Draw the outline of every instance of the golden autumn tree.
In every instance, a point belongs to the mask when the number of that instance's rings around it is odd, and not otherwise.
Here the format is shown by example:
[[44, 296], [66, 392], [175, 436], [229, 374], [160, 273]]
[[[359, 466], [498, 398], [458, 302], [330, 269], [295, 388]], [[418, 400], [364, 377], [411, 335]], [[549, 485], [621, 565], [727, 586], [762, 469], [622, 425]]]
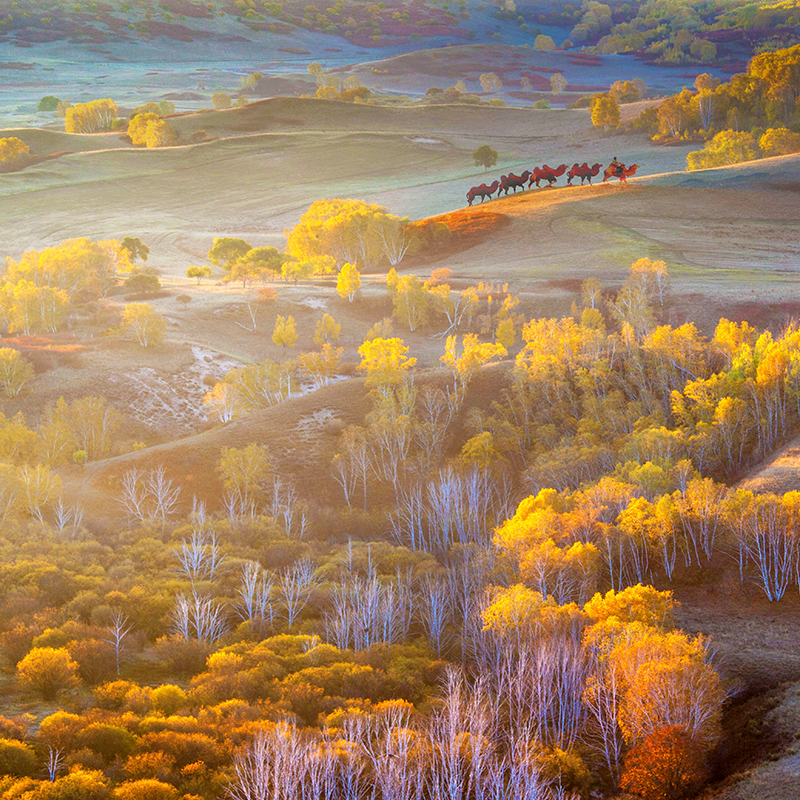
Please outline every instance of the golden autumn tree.
[[0, 165], [8, 165], [26, 158], [30, 153], [29, 146], [17, 137], [0, 138]]
[[47, 700], [53, 700], [61, 690], [73, 688], [79, 684], [77, 663], [71, 659], [66, 648], [39, 647], [31, 650], [17, 665], [17, 678], [22, 686], [37, 693]]
[[18, 350], [11, 348], [0, 348], [0, 386], [8, 398], [16, 396], [34, 375], [34, 370], [32, 364], [22, 356]]
[[339, 272], [337, 279], [337, 292], [342, 299], [347, 299], [351, 304], [354, 300], [356, 295], [361, 285], [361, 278], [358, 269], [352, 263], [344, 263]]
[[123, 335], [132, 339], [145, 348], [155, 347], [163, 342], [166, 332], [166, 321], [164, 317], [147, 303], [130, 303], [125, 307], [120, 325], [120, 330]]
[[706, 780], [707, 770], [704, 750], [684, 727], [677, 725], [665, 725], [653, 731], [627, 753], [620, 785], [623, 790], [648, 800], [681, 800], [695, 795]]
[[91, 101], [86, 103], [78, 103], [66, 109], [65, 120], [65, 132], [70, 133], [93, 133], [111, 130], [117, 115], [117, 105], [113, 100], [108, 98]]
[[358, 350], [361, 360], [358, 368], [366, 374], [366, 385], [370, 388], [375, 388], [381, 395], [388, 396], [392, 388], [402, 383], [407, 373], [416, 363], [416, 358], [408, 358], [409, 349], [400, 338], [376, 338], [364, 342]]
[[283, 348], [284, 354], [287, 347], [295, 347], [298, 337], [294, 318], [290, 316], [285, 317], [280, 315], [276, 319], [276, 321], [272, 336], [273, 342]]
[[340, 199], [316, 200], [301, 217], [296, 226], [289, 231], [287, 239], [287, 253], [301, 261], [308, 261], [323, 256], [333, 257], [337, 264], [349, 263], [361, 269], [374, 267], [384, 262], [394, 264], [399, 262], [411, 243], [408, 221], [389, 214], [384, 207], [359, 200]]

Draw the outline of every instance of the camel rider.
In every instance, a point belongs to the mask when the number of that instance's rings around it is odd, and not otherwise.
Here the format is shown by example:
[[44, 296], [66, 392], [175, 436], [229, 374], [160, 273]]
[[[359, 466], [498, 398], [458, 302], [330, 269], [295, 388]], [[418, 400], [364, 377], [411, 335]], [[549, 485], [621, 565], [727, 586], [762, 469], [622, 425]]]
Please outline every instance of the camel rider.
[[622, 176], [623, 166], [618, 160], [616, 156], [614, 156], [613, 160], [610, 165], [613, 169], [613, 174], [618, 177]]

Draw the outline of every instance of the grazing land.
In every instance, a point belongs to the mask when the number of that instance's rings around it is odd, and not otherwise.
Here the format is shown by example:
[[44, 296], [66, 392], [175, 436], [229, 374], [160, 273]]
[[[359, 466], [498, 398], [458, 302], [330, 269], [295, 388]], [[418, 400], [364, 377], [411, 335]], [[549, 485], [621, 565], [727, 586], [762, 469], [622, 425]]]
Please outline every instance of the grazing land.
[[[297, 3], [219, 3], [54, 4], [49, 18], [23, 0], [0, 26], [0, 152], [0, 254], [8, 258], [0, 284], [0, 800], [72, 798], [410, 798], [785, 798], [797, 795], [800, 575], [800, 192], [796, 73], [779, 96], [765, 77], [761, 105], [724, 82], [760, 50], [788, 46], [795, 27], [780, 7], [740, 10], [753, 34], [738, 37], [732, 10], [709, 11], [694, 39], [674, 32], [628, 47], [640, 6], [551, 9], [382, 3], [318, 8]], [[770, 120], [726, 139], [753, 156], [687, 172], [687, 157], [718, 134], [699, 127], [704, 108], [724, 108], [726, 120]], [[116, 101], [105, 131], [73, 132], [99, 107], [104, 96]], [[572, 165], [598, 165], [593, 182], [566, 181]], [[616, 158], [637, 169], [604, 182], [602, 170]], [[618, 106], [613, 125], [597, 116], [598, 96]], [[755, 24], [778, 14], [786, 42]], [[547, 164], [556, 171], [537, 187], [530, 172]], [[668, 104], [694, 115], [676, 128]], [[468, 204], [468, 192], [484, 183], [495, 188]]]

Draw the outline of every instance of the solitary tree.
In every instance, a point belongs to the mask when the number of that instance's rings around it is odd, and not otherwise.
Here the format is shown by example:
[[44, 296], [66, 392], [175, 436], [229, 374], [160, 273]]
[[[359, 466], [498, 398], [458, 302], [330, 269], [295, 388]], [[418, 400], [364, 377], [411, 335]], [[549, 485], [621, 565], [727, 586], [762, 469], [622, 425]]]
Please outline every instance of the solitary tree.
[[29, 148], [23, 141], [16, 137], [8, 137], [6, 138], [0, 138], [0, 164], [9, 164], [24, 158], [29, 155]]
[[477, 150], [473, 152], [473, 158], [475, 166], [484, 166], [485, 171], [496, 164], [499, 154], [488, 145], [481, 145]]
[[222, 110], [230, 108], [232, 104], [231, 97], [227, 94], [220, 92], [212, 95], [212, 103], [215, 109]]
[[146, 262], [150, 251], [149, 247], [138, 237], [125, 236], [121, 241], [119, 246], [121, 250], [125, 250], [129, 255], [130, 260], [133, 261], [137, 258], [141, 258], [142, 262]]
[[592, 123], [595, 127], [607, 130], [620, 124], [620, 111], [618, 103], [610, 95], [602, 94], [595, 97], [592, 103], [591, 110], [591, 119]]
[[209, 277], [211, 274], [211, 266], [191, 266], [187, 268], [186, 275], [189, 278], [196, 278], [197, 282], [197, 285], [199, 285], [203, 277]]
[[495, 93], [502, 88], [502, 81], [496, 73], [484, 73], [478, 77], [484, 92], [488, 92]]
[[566, 88], [568, 82], [562, 73], [556, 73], [551, 76], [550, 82], [553, 95], [561, 95]]
[[298, 336], [295, 325], [295, 322], [292, 316], [284, 317], [279, 315], [276, 320], [272, 338], [274, 343], [283, 347], [284, 354], [287, 347], [294, 347], [296, 343]]
[[541, 34], [536, 37], [534, 44], [534, 49], [542, 51], [556, 50], [556, 45], [552, 37]]

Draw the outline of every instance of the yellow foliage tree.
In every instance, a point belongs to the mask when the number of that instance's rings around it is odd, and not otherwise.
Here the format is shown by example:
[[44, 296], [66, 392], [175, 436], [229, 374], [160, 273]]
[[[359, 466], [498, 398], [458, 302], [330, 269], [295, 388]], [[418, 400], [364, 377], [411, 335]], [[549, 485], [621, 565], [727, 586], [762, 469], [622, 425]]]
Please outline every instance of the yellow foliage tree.
[[705, 143], [703, 150], [690, 152], [687, 156], [687, 170], [693, 170], [706, 169], [751, 161], [758, 158], [758, 146], [751, 133], [744, 131], [725, 130], [718, 133], [709, 141]]
[[374, 267], [383, 262], [397, 263], [405, 253], [411, 241], [407, 231], [409, 222], [388, 213], [384, 207], [358, 200], [333, 199], [314, 201], [288, 235], [287, 252], [300, 261], [308, 261], [323, 256], [333, 257], [337, 264], [349, 263], [361, 269]]
[[591, 121], [594, 127], [606, 130], [619, 125], [621, 119], [619, 106], [617, 102], [611, 95], [604, 94], [594, 96], [590, 109]]
[[143, 347], [147, 348], [157, 346], [163, 342], [166, 332], [166, 321], [163, 316], [154, 309], [147, 303], [129, 303], [124, 310], [119, 330], [126, 336], [135, 340]]
[[47, 700], [53, 700], [60, 691], [70, 689], [79, 685], [78, 666], [76, 662], [71, 659], [66, 648], [39, 647], [30, 651], [17, 665], [17, 678], [22, 686], [37, 693]]
[[366, 373], [366, 385], [371, 388], [375, 388], [381, 395], [388, 396], [392, 388], [403, 382], [407, 373], [416, 363], [416, 358], [408, 358], [409, 349], [400, 338], [376, 338], [364, 342], [360, 347], [358, 352], [361, 357], [361, 362], [358, 368]]
[[279, 315], [276, 319], [276, 321], [272, 336], [272, 339], [275, 344], [281, 346], [285, 353], [286, 347], [295, 347], [298, 337], [293, 316], [284, 317]]
[[34, 375], [33, 365], [23, 357], [19, 351], [13, 348], [0, 348], [0, 383], [7, 398], [14, 397], [23, 389], [25, 385]]
[[785, 128], [768, 128], [760, 138], [758, 143], [763, 155], [767, 157], [787, 155], [793, 153], [800, 152], [800, 134]]
[[0, 138], [0, 165], [12, 164], [28, 156], [30, 152], [28, 145], [16, 137], [8, 137], [4, 138]]
[[502, 344], [482, 343], [478, 340], [477, 334], [467, 334], [462, 337], [461, 352], [458, 351], [457, 336], [453, 335], [448, 337], [446, 341], [445, 354], [439, 358], [453, 373], [454, 392], [462, 398], [467, 386], [477, 370], [482, 366], [496, 359], [506, 357], [507, 351]]
[[361, 278], [358, 269], [352, 264], [348, 263], [344, 263], [337, 277], [337, 292], [342, 299], [347, 299], [351, 304], [354, 300], [355, 296], [361, 285]]
[[337, 342], [341, 333], [341, 324], [337, 323], [331, 315], [325, 313], [321, 319], [317, 323], [313, 339], [314, 343], [320, 346]]
[[111, 130], [117, 115], [117, 104], [111, 99], [100, 99], [84, 103], [79, 103], [66, 109], [65, 120], [65, 132], [70, 133], [93, 133]]
[[135, 146], [151, 148], [173, 145], [177, 140], [177, 133], [173, 127], [156, 113], [148, 112], [135, 115], [129, 123], [127, 133], [132, 142]]

